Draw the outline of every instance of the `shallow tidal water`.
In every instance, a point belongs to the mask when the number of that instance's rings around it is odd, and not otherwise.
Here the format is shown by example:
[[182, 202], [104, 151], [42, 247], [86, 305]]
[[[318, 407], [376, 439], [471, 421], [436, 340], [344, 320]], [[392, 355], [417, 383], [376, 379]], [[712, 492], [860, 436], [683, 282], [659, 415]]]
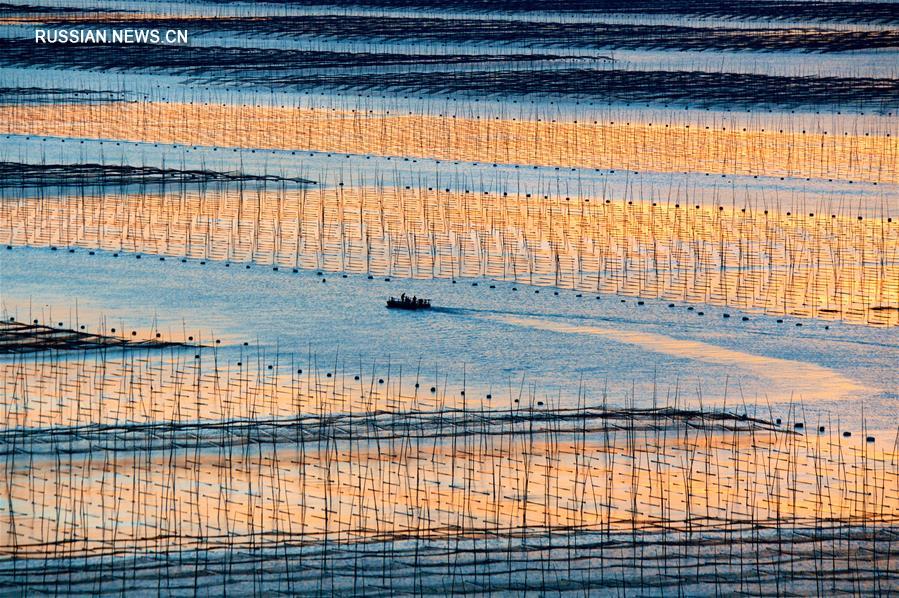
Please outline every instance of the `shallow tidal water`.
[[[80, 248], [74, 253], [17, 247], [2, 254], [3, 310], [7, 317], [73, 326], [77, 323], [98, 331], [102, 319], [121, 330], [159, 331], [166, 338], [183, 341], [188, 334], [206, 341], [223, 340], [217, 348], [222, 364], [237, 364], [248, 342], [274, 362], [315, 355], [320, 364], [340, 363], [345, 371], [401, 372], [410, 385], [419, 371], [422, 380], [445, 379], [471, 397], [492, 394], [499, 405], [507, 404], [523, 385], [536, 385], [537, 394], [562, 405], [576, 405], [579, 389], [586, 394], [588, 404], [625, 404], [631, 400], [643, 407], [677, 402], [684, 407], [735, 407], [760, 416], [823, 423], [840, 421], [843, 429], [862, 429], [891, 431], [899, 378], [894, 366], [899, 359], [899, 335], [895, 328], [870, 328], [850, 324], [740, 312], [727, 308], [620, 297], [486, 280], [404, 280], [329, 272], [299, 271], [254, 264], [188, 261], [98, 251], [92, 256]], [[386, 297], [403, 293], [431, 298], [435, 307], [431, 312], [399, 312], [385, 308]]]

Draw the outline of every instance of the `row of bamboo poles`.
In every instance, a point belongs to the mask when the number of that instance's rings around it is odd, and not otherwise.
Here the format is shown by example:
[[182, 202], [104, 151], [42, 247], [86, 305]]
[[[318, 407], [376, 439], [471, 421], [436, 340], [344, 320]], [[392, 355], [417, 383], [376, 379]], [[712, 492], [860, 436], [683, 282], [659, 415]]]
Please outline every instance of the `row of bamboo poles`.
[[209, 188], [123, 194], [93, 190], [61, 197], [25, 197], [0, 203], [0, 241], [13, 245], [78, 247], [232, 262], [254, 262], [279, 266], [418, 278], [484, 277], [580, 290], [721, 305], [773, 314], [837, 319], [874, 325], [899, 324], [899, 221], [884, 217], [864, 218], [845, 214], [779, 211], [707, 205], [612, 200], [404, 187], [242, 189], [238, 186], [216, 185]]

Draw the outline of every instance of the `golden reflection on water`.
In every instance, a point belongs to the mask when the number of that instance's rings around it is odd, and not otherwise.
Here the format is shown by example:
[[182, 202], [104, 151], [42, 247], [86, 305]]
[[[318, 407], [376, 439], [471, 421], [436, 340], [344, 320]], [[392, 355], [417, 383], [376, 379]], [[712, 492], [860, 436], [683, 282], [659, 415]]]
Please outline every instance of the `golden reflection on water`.
[[[760, 426], [748, 420], [718, 421], [695, 416], [640, 420], [624, 413], [610, 419], [578, 421], [575, 412], [530, 406], [504, 408], [473, 398], [463, 403], [444, 387], [435, 395], [404, 394], [397, 383], [309, 373], [302, 377], [263, 365], [220, 371], [208, 352], [200, 359], [173, 354], [153, 356], [84, 354], [70, 359], [16, 359], [2, 364], [3, 423], [0, 432], [2, 480], [0, 487], [0, 553], [24, 556], [66, 556], [120, 550], [224, 546], [247, 541], [353, 541], [399, 537], [435, 537], [472, 532], [509, 533], [535, 528], [604, 531], [695, 531], [791, 525], [813, 526], [823, 522], [895, 525], [899, 519], [899, 457], [887, 442], [867, 443], [863, 436], [841, 438], [835, 429], [803, 435]], [[268, 421], [293, 417], [273, 436]], [[357, 413], [362, 419], [332, 416]]]
[[699, 341], [682, 339], [650, 332], [567, 324], [541, 318], [529, 317], [499, 316], [490, 318], [518, 326], [569, 334], [595, 335], [607, 337], [616, 341], [635, 345], [647, 351], [695, 361], [729, 366], [737, 371], [748, 372], [757, 380], [765, 380], [765, 400], [789, 402], [793, 398], [806, 402], [821, 401], [850, 401], [870, 393], [871, 389], [837, 371], [813, 363], [754, 354]]
[[[268, 369], [257, 363], [257, 356], [247, 356], [241, 365], [219, 363], [213, 351], [205, 350], [198, 360], [192, 349], [173, 354], [153, 356], [119, 351], [79, 353], [58, 359], [32, 359], [27, 356], [19, 359], [0, 361], [0, 429], [166, 422], [252, 420], [341, 413], [369, 413], [384, 410], [430, 410], [462, 406], [458, 393], [450, 398], [446, 384], [431, 382], [409, 393], [410, 380], [382, 378], [360, 371], [358, 380], [344, 372], [316, 370], [284, 364]], [[464, 404], [477, 409], [481, 404], [479, 399], [467, 398]]]
[[[0, 554], [61, 557], [127, 550], [159, 550], [290, 540], [301, 542], [461, 536], [477, 532], [525, 532], [530, 529], [693, 531], [791, 526], [815, 528], [824, 521], [895, 526], [899, 520], [899, 471], [896, 454], [861, 437], [840, 438], [838, 429], [805, 435], [681, 422], [651, 430], [607, 429], [586, 433], [496, 425], [487, 433], [400, 435], [371, 425], [364, 439], [350, 439], [321, 424], [317, 435], [273, 436], [256, 444], [236, 434], [232, 422], [317, 415], [433, 410], [460, 406], [445, 390], [409, 395], [393, 384], [249, 367], [218, 367], [206, 349], [199, 360], [189, 353], [47, 360], [17, 359], [1, 363], [3, 459], [0, 493]], [[541, 285], [733, 306], [742, 309], [881, 325], [899, 324], [899, 224], [886, 219], [644, 202], [382, 187], [229, 191], [213, 187], [205, 191], [8, 199], [0, 204], [0, 240], [13, 245], [63, 245], [418, 278], [482, 276]], [[412, 157], [491, 163], [899, 182], [899, 147], [894, 137], [703, 128], [660, 123], [584, 123], [415, 115], [363, 114], [345, 110], [146, 102], [0, 107], [4, 133]], [[564, 326], [530, 319], [512, 324], [547, 327], [561, 333], [600, 334], [659, 350], [760, 369], [792, 380], [796, 365], [649, 334]], [[805, 368], [804, 379], [831, 395], [864, 390], [836, 372]], [[102, 435], [102, 446], [86, 449], [72, 440], [71, 425]], [[196, 423], [196, 445], [175, 443], [175, 424]], [[137, 423], [150, 425], [146, 448], [124, 441]], [[487, 408], [483, 400], [471, 400], [468, 409]], [[58, 432], [69, 444], [45, 441]], [[194, 433], [178, 427], [179, 443]]]
[[64, 245], [231, 261], [249, 261], [286, 266], [419, 278], [476, 276], [583, 290], [731, 306], [742, 309], [881, 325], [899, 324], [899, 220], [838, 215], [640, 202], [607, 201], [553, 196], [538, 198], [517, 194], [475, 193], [419, 188], [339, 188], [232, 191], [217, 189], [164, 194], [100, 195], [7, 200], [0, 204], [0, 240], [13, 245]]
[[784, 433], [736, 434], [680, 428], [646, 435], [621, 431], [582, 436], [547, 433], [426, 440], [403, 438], [375, 441], [333, 441], [324, 436], [316, 442], [257, 447], [224, 444], [218, 449], [176, 449], [134, 453], [106, 451], [33, 458], [20, 454], [1, 465], [5, 482], [0, 489], [0, 549], [4, 554], [63, 555], [152, 547], [157, 550], [257, 536], [262, 543], [289, 537], [296, 541], [342, 541], [483, 531], [505, 532], [536, 527], [601, 531], [644, 530], [680, 530], [747, 529], [759, 525], [810, 525], [826, 521], [895, 525], [899, 517], [899, 481], [895, 456], [854, 442], [841, 442], [832, 435], [804, 437]]
[[133, 102], [39, 106], [31, 105], [0, 106], [0, 132], [25, 135], [142, 141], [153, 143], [316, 151], [343, 154], [367, 154], [475, 162], [681, 173], [686, 172], [830, 179], [892, 183], [899, 182], [899, 139], [885, 135], [861, 134], [855, 131], [810, 131], [753, 129], [642, 122], [573, 122], [546, 118], [523, 120], [454, 115], [390, 114], [322, 107], [288, 107], [210, 103], [148, 102]]

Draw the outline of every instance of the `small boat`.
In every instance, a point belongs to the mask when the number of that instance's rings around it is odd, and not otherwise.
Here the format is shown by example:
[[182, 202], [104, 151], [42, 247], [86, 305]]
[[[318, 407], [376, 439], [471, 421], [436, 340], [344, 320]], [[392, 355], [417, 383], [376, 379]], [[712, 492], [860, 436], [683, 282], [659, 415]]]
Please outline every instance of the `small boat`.
[[413, 311], [431, 308], [431, 304], [429, 299], [413, 297], [409, 297], [404, 294], [400, 298], [390, 297], [387, 301], [387, 309], [401, 309]]

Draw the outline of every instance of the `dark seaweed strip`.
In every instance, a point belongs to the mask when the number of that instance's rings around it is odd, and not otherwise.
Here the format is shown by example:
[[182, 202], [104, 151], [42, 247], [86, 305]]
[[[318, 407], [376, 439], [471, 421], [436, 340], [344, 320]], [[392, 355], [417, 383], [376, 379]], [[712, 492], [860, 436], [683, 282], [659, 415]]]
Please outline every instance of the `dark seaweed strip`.
[[99, 102], [113, 101], [125, 99], [126, 95], [122, 92], [52, 88], [22, 87], [0, 87], [0, 105], [9, 104], [49, 104], [63, 102], [69, 103], [88, 102], [94, 103]]
[[676, 71], [636, 71], [575, 68], [568, 69], [444, 72], [428, 72], [337, 75], [322, 74], [274, 76], [265, 73], [230, 76], [226, 74], [204, 78], [212, 82], [231, 85], [241, 84], [289, 89], [323, 88], [362, 92], [375, 91], [447, 95], [468, 94], [475, 96], [527, 96], [564, 97], [609, 102], [656, 102], [703, 107], [724, 106], [796, 108], [805, 107], [856, 107], [884, 111], [895, 109], [899, 104], [899, 81], [892, 79], [825, 77], [795, 77], [752, 74]]
[[201, 184], [223, 182], [287, 182], [301, 184], [314, 184], [308, 179], [283, 177], [274, 175], [255, 175], [238, 172], [225, 172], [206, 170], [163, 169], [152, 167], [84, 163], [80, 164], [26, 164], [15, 162], [0, 162], [0, 189], [39, 188], [50, 186], [84, 185], [93, 186], [121, 186], [135, 184], [163, 185], [168, 184]]
[[236, 17], [201, 19], [172, 18], [137, 20], [98, 19], [94, 21], [54, 19], [44, 19], [44, 25], [52, 27], [98, 27], [125, 26], [135, 28], [186, 29], [194, 34], [230, 32], [251, 35], [274, 35], [287, 38], [310, 36], [340, 39], [402, 41], [416, 40], [441, 43], [474, 44], [512, 44], [525, 47], [546, 48], [697, 50], [789, 51], [836, 52], [899, 47], [899, 30], [843, 31], [816, 27], [774, 28], [711, 28], [665, 25], [537, 22], [485, 19], [456, 19], [339, 15], [313, 15], [309, 16], [281, 16], [260, 18]]
[[63, 328], [55, 328], [34, 324], [28, 324], [12, 321], [0, 322], [0, 355], [54, 351], [62, 351], [91, 350], [111, 347], [126, 348], [160, 348], [179, 346], [193, 346], [188, 344], [155, 339], [141, 340], [91, 333]]
[[[574, 524], [563, 526], [528, 525], [461, 530], [457, 527], [425, 526], [381, 532], [370, 539], [355, 539], [369, 530], [347, 529], [342, 537], [309, 530], [218, 534], [181, 537], [148, 529], [138, 540], [154, 549], [135, 553], [126, 543], [108, 540], [84, 556], [66, 556], [79, 549], [77, 538], [16, 546], [47, 557], [0, 560], [0, 587], [16, 591], [94, 593], [99, 583], [147, 594], [165, 579], [167, 593], [194, 595], [192, 582], [198, 574], [208, 594], [249, 593], [252, 586], [258, 595], [276, 593], [287, 579], [312, 589], [327, 575], [333, 595], [391, 595], [382, 588], [389, 583], [394, 593], [422, 595], [483, 595], [486, 590], [516, 594], [585, 591], [635, 590], [655, 595], [676, 586], [707, 594], [711, 590], [733, 594], [748, 585], [759, 595], [780, 595], [778, 588], [817, 580], [846, 593], [879, 586], [894, 588], [899, 581], [899, 571], [882, 567], [899, 535], [895, 526], [865, 526], [854, 520], [811, 522], [786, 518], [737, 523], [708, 519], [692, 520], [688, 532], [660, 521], [637, 525], [632, 531], [594, 529]], [[470, 583], [450, 593], [440, 581], [449, 563], [469, 574]], [[822, 571], [804, 567], [803, 562], [826, 558], [835, 564]], [[746, 553], [747, 561], [728, 559], [735, 549]], [[871, 566], [857, 566], [860, 559], [871, 559]], [[174, 541], [181, 542], [184, 548], [166, 548]], [[738, 569], [728, 576], [721, 569]]]
[[[223, 420], [196, 422], [186, 421], [116, 424], [95, 424], [46, 428], [0, 429], [0, 456], [12, 451], [20, 454], [72, 452], [155, 450], [216, 447], [223, 441], [224, 433], [230, 446], [286, 444], [314, 441], [324, 427], [334, 440], [383, 440], [403, 438], [442, 439], [467, 436], [508, 436], [528, 426], [535, 432], [574, 433], [584, 430], [592, 434], [614, 430], [636, 430], [654, 432], [685, 427], [695, 430], [710, 430], [744, 433], [778, 429], [772, 422], [727, 412], [668, 408], [651, 409], [589, 407], [580, 409], [564, 408], [545, 408], [514, 411], [503, 409], [473, 412], [457, 409], [433, 411], [344, 413], [329, 415], [304, 415], [292, 418]], [[85, 335], [84, 344], [100, 343], [94, 335]], [[0, 339], [0, 354], [5, 345], [16, 340]], [[145, 342], [135, 346], [168, 346], [161, 343], [150, 345]], [[51, 342], [41, 336], [39, 342]], [[19, 443], [27, 437], [27, 446]]]
[[[777, 0], [750, 1], [740, 0], [482, 0], [351, 0], [341, 3], [330, 0], [264, 0], [265, 3], [292, 6], [333, 6], [343, 8], [350, 6], [389, 9], [491, 12], [547, 12], [551, 14], [570, 12], [580, 13], [589, 12], [635, 15], [665, 15], [727, 19], [799, 20], [803, 21], [883, 24], [899, 24], [899, 10], [893, 2], [861, 1], [857, 2]], [[224, 4], [241, 0], [219, 0]]]
[[0, 18], [5, 18], [18, 16], [63, 15], [102, 14], [120, 14], [128, 11], [109, 10], [97, 7], [93, 8], [85, 8], [70, 6], [51, 6], [22, 4], [0, 3]]
[[145, 44], [120, 45], [56, 44], [43, 45], [40, 52], [35, 52], [35, 45], [31, 40], [15, 39], [0, 39], [0, 65], [26, 67], [78, 68], [127, 72], [162, 71], [185, 74], [205, 74], [213, 70], [221, 73], [276, 69], [298, 70], [305, 69], [338, 69], [422, 65], [453, 65], [560, 60], [570, 58], [558, 55], [518, 54], [442, 54], [364, 53], [224, 47], [192, 47]]
[[[46, 66], [129, 72], [159, 71], [188, 76], [199, 82], [278, 89], [300, 89], [321, 88], [362, 91], [378, 90], [432, 94], [511, 95], [548, 95], [616, 102], [657, 102], [707, 106], [725, 105], [794, 107], [813, 106], [855, 106], [885, 111], [899, 105], [899, 81], [892, 79], [837, 77], [792, 76], [692, 71], [629, 71], [610, 68], [569, 67], [570, 58], [554, 55], [432, 55], [361, 53], [213, 47], [186, 48], [152, 45], [109, 46], [53, 45], [38, 53], [28, 40], [0, 40], [0, 64], [11, 66]], [[391, 67], [478, 65], [483, 67], [463, 70], [374, 72], [361, 70]], [[558, 61], [558, 68], [543, 68], [546, 61]], [[321, 71], [347, 69], [349, 74]], [[484, 64], [495, 66], [490, 70], [483, 68]]]

